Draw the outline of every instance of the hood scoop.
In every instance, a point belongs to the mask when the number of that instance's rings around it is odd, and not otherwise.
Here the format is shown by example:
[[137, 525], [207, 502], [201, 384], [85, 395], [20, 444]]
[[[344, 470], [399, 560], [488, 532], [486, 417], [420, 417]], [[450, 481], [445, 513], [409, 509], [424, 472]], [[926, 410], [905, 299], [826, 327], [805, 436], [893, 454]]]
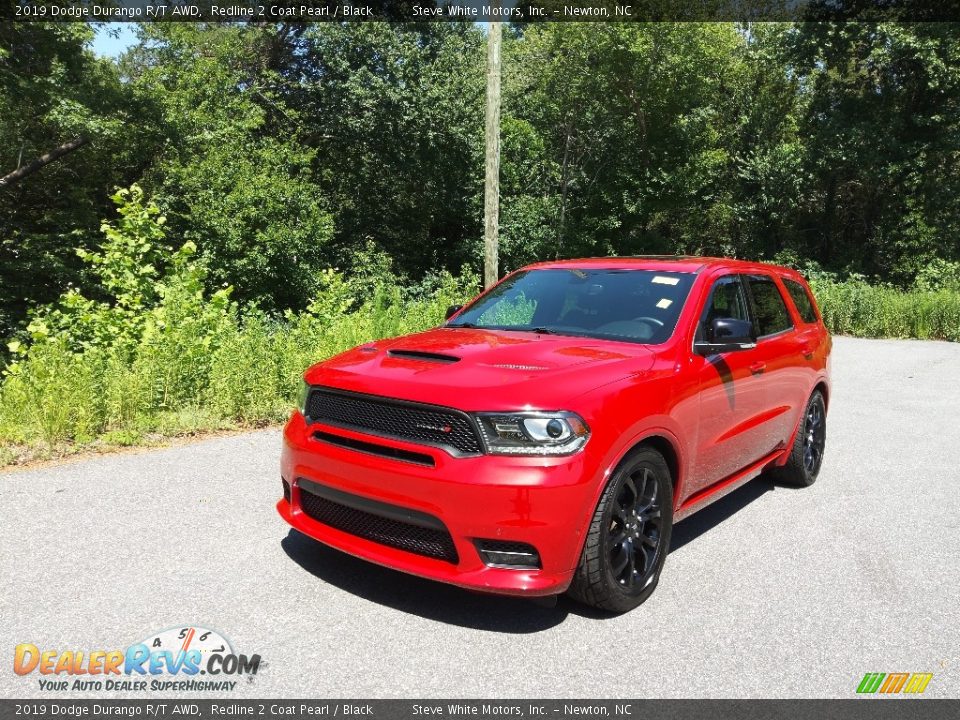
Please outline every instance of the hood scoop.
[[387, 352], [388, 357], [403, 359], [437, 363], [444, 364], [450, 364], [459, 362], [461, 358], [454, 356], [426, 351], [398, 349], [392, 349]]

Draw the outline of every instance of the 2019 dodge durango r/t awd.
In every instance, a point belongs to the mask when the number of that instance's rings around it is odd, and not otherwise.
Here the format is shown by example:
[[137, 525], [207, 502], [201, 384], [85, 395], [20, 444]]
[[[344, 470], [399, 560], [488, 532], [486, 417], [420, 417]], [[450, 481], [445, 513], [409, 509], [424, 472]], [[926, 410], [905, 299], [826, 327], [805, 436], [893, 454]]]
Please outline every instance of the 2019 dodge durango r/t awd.
[[281, 470], [284, 496], [276, 506], [284, 519], [298, 531], [348, 553], [409, 573], [482, 591], [538, 596], [568, 592], [579, 601], [617, 612], [640, 605], [655, 588], [669, 547], [672, 525], [766, 470], [795, 485], [811, 485], [818, 475], [824, 451], [831, 342], [806, 282], [790, 268], [722, 259], [647, 257], [547, 262], [517, 270], [463, 308], [453, 308], [445, 325], [422, 333], [365, 344], [307, 369], [299, 408], [285, 426]]

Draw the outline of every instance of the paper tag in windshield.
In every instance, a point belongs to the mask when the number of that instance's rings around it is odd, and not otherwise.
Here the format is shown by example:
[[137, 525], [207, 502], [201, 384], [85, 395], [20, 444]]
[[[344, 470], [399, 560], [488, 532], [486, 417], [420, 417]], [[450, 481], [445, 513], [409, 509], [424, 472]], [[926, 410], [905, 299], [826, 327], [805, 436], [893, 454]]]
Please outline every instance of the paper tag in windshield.
[[666, 309], [672, 304], [672, 300], [666, 298], [662, 298], [656, 305], [659, 309]]
[[669, 285], [677, 285], [680, 279], [676, 278], [667, 276], [654, 276], [652, 280], [653, 283]]

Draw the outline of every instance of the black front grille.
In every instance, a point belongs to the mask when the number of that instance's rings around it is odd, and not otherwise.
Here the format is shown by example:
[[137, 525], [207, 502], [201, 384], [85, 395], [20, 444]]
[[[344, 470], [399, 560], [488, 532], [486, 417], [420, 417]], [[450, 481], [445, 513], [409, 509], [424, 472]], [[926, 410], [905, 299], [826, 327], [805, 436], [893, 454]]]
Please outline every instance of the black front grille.
[[328, 443], [366, 453], [431, 467], [435, 465], [434, 458], [427, 454], [409, 451], [382, 445], [339, 436], [329, 432], [317, 431], [312, 434], [314, 438]]
[[418, 443], [444, 447], [456, 454], [474, 455], [482, 452], [480, 441], [472, 423], [466, 414], [456, 410], [422, 405], [373, 396], [333, 391], [322, 388], [313, 388], [307, 402], [306, 413], [311, 421], [318, 421]]
[[[416, 554], [453, 563], [458, 563], [458, 555], [451, 537], [439, 519], [372, 501], [321, 488], [312, 482], [301, 480], [299, 497], [302, 510], [314, 520], [344, 532], [385, 545]], [[421, 517], [435, 526], [429, 527], [377, 514], [377, 509], [392, 515]], [[347, 502], [369, 507], [373, 512], [344, 504], [323, 495], [331, 495]], [[324, 493], [322, 495], [314, 493], [311, 489]]]

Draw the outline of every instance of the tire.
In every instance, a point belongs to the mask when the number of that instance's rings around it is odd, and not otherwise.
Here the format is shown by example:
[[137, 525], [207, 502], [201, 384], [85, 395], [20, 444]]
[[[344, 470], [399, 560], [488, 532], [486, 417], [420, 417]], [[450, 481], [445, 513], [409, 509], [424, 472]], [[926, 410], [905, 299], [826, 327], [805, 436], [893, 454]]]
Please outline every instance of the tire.
[[815, 482], [822, 466], [826, 437], [826, 410], [824, 397], [818, 389], [811, 396], [805, 408], [802, 420], [789, 456], [785, 464], [771, 469], [770, 477], [781, 484], [796, 487], [809, 487]]
[[656, 587], [668, 552], [672, 529], [673, 485], [669, 469], [662, 455], [650, 447], [642, 447], [627, 456], [617, 468], [604, 491], [590, 522], [580, 562], [568, 593], [574, 599], [589, 606], [622, 614], [640, 605], [651, 595]]

